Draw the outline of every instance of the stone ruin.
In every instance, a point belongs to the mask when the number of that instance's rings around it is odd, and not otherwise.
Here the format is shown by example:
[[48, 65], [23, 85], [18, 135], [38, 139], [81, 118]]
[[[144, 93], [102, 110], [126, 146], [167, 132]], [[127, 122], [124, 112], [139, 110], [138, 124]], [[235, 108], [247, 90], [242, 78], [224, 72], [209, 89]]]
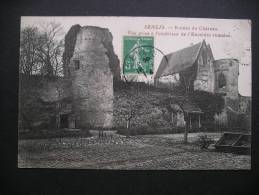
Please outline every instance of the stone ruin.
[[72, 98], [72, 111], [77, 128], [99, 127], [100, 128], [111, 128], [113, 125], [113, 100], [114, 96], [113, 83], [115, 81], [120, 80], [120, 67], [118, 58], [114, 52], [112, 42], [113, 37], [112, 36], [108, 29], [91, 26], [86, 26], [82, 27], [79, 25], [73, 25], [66, 35], [65, 40], [65, 50], [63, 56], [64, 68], [64, 76], [71, 85], [70, 90]]

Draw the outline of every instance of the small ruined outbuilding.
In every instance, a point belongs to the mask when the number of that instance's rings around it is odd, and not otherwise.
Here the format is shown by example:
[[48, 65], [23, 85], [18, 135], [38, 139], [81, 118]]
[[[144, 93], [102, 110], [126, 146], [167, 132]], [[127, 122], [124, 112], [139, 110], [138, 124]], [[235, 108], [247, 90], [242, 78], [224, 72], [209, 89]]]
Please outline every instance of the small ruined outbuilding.
[[171, 112], [172, 120], [173, 125], [177, 127], [187, 127], [190, 129], [197, 129], [201, 128], [201, 114], [203, 114], [202, 110], [196, 105], [195, 104], [188, 101], [186, 102], [176, 103], [170, 104], [170, 108]]

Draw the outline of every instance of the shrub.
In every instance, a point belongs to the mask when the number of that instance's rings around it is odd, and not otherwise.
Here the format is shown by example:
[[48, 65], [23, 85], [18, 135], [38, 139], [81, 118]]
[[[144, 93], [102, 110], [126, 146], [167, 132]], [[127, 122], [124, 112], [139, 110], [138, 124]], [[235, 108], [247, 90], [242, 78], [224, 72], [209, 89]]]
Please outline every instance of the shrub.
[[197, 141], [196, 140], [196, 144], [201, 148], [199, 149], [208, 149], [208, 148], [211, 144], [215, 142], [214, 140], [210, 138], [206, 135], [200, 135]]

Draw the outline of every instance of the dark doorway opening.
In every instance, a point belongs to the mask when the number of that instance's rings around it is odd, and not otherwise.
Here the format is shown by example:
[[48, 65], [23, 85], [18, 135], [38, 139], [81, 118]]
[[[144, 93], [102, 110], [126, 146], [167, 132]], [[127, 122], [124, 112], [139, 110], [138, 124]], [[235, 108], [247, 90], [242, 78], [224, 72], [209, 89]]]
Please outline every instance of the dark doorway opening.
[[68, 128], [69, 122], [68, 118], [68, 114], [61, 114], [60, 117], [60, 128]]

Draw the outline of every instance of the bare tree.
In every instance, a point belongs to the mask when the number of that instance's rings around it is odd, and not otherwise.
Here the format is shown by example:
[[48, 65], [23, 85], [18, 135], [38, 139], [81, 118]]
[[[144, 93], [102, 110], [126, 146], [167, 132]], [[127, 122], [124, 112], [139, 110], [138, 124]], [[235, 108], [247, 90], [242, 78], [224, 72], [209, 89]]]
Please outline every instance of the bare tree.
[[55, 76], [62, 75], [63, 71], [62, 70], [62, 56], [64, 49], [64, 42], [61, 38], [63, 34], [61, 25], [53, 22], [49, 23], [43, 24], [42, 23], [41, 28], [33, 27], [26, 27], [21, 30], [20, 53], [20, 73], [28, 75], [36, 74], [40, 74], [48, 76]]
[[57, 76], [62, 74], [62, 56], [64, 49], [64, 42], [62, 38], [60, 41], [59, 37], [63, 34], [62, 32], [62, 28], [60, 24], [53, 22], [41, 25], [41, 31], [39, 39], [39, 45], [37, 54], [42, 65], [41, 74], [48, 76]]
[[39, 113], [43, 113], [39, 110], [44, 109], [47, 107], [43, 105], [40, 100], [40, 89], [49, 81], [48, 76], [57, 76], [62, 75], [62, 66], [63, 40], [59, 37], [61, 37], [62, 30], [60, 25], [55, 23], [46, 23], [40, 28], [28, 26], [21, 30], [20, 53], [20, 59], [19, 70], [21, 74], [20, 76], [19, 99], [19, 118], [26, 127], [26, 128], [31, 129], [33, 128], [33, 123], [38, 116]]
[[121, 105], [120, 108], [116, 114], [123, 120], [125, 121], [127, 132], [127, 136], [129, 136], [130, 130], [132, 126], [132, 121], [143, 114], [145, 114], [143, 108], [145, 105], [145, 98], [143, 98], [143, 91], [141, 94], [141, 90], [144, 90], [138, 86], [138, 82], [133, 84], [129, 82], [127, 82], [128, 87], [128, 91], [125, 95], [128, 97], [126, 98], [121, 98], [117, 100], [119, 105]]
[[27, 27], [21, 30], [20, 41], [20, 64], [19, 69], [20, 73], [22, 73], [26, 75], [30, 75], [39, 73], [39, 65], [38, 54], [39, 38], [40, 36], [39, 31], [37, 27]]

